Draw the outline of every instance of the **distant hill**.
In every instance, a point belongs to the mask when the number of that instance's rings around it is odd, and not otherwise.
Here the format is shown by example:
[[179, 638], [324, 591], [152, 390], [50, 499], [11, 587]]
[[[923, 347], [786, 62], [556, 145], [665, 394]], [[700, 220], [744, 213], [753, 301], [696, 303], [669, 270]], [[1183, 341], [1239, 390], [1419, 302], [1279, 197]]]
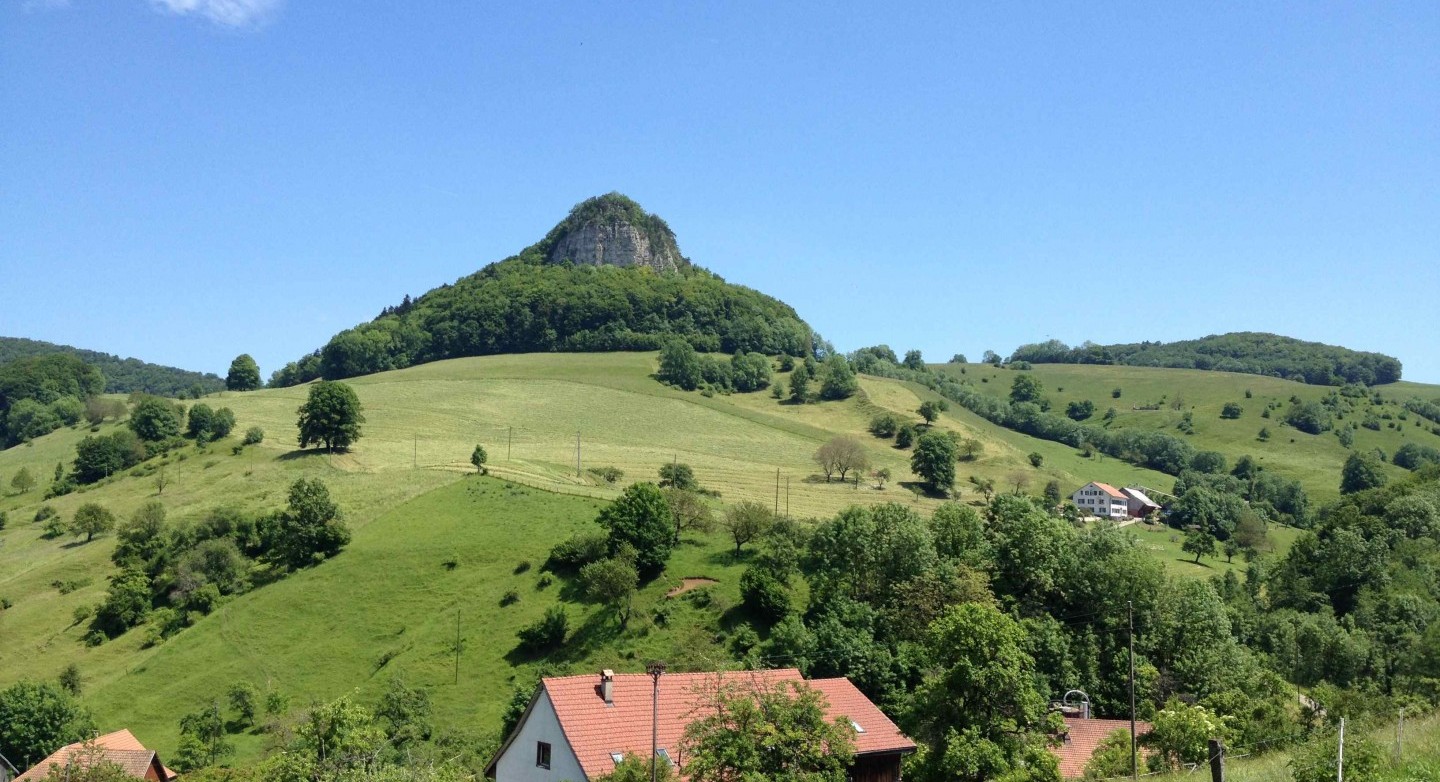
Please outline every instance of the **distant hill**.
[[1224, 371], [1277, 377], [1317, 385], [1342, 385], [1346, 383], [1369, 385], [1392, 383], [1401, 379], [1402, 365], [1398, 359], [1378, 353], [1365, 352], [1261, 332], [1236, 332], [1170, 343], [1149, 342], [1109, 345], [1086, 343], [1072, 348], [1057, 340], [1020, 346], [1009, 358], [1010, 362], [1122, 365]]
[[667, 223], [621, 194], [612, 193], [581, 202], [539, 242], [476, 273], [384, 310], [375, 320], [337, 334], [321, 349], [273, 374], [271, 385], [286, 387], [320, 377], [335, 379], [397, 369], [441, 359], [507, 353], [637, 351], [658, 349], [667, 338], [680, 336], [702, 351], [803, 355], [811, 349], [812, 331], [790, 306], [752, 289], [732, 284], [685, 259]]
[[175, 397], [198, 386], [208, 393], [224, 390], [224, 380], [214, 374], [197, 372], [144, 362], [134, 358], [125, 358], [100, 352], [24, 338], [0, 337], [0, 364], [28, 357], [55, 354], [73, 355], [101, 371], [105, 379], [104, 392], [109, 393], [123, 393], [142, 392], [164, 396]]

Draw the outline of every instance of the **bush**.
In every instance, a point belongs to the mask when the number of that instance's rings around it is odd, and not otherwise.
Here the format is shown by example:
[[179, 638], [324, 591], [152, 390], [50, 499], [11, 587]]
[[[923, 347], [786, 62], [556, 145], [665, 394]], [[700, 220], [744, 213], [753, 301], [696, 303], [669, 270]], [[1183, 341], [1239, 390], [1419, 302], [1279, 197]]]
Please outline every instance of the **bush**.
[[874, 436], [887, 439], [895, 436], [901, 422], [894, 414], [886, 412], [877, 415], [872, 418], [869, 425], [869, 430]]
[[790, 610], [790, 600], [788, 586], [768, 570], [757, 567], [749, 567], [740, 578], [740, 588], [743, 605], [757, 617], [770, 624], [781, 620]]
[[915, 427], [911, 424], [907, 422], [898, 427], [895, 434], [896, 446], [900, 448], [908, 448], [912, 446], [914, 442], [916, 431]]
[[521, 651], [536, 653], [552, 649], [563, 643], [568, 630], [568, 617], [563, 607], [557, 605], [549, 608], [541, 619], [521, 629], [517, 634]]
[[559, 571], [577, 571], [585, 565], [605, 558], [608, 554], [608, 537], [603, 533], [578, 533], [553, 547], [544, 566], [546, 570]]
[[588, 472], [607, 483], [615, 483], [621, 479], [624, 474], [622, 470], [614, 466], [588, 467]]
[[509, 590], [504, 594], [499, 602], [501, 607], [506, 607], [519, 602], [520, 598], [518, 591], [514, 590]]
[[1227, 402], [1223, 407], [1221, 413], [1221, 418], [1230, 420], [1239, 419], [1243, 413], [1243, 408], [1240, 404], [1233, 402]]
[[263, 442], [265, 434], [263, 429], [257, 426], [253, 426], [247, 429], [242, 441], [242, 445], [254, 445]]

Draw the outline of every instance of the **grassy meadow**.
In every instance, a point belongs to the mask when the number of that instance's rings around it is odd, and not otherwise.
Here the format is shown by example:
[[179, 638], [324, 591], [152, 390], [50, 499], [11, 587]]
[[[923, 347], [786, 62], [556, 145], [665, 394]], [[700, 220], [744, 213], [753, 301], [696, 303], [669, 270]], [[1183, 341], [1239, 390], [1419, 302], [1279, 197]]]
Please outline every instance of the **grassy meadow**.
[[[692, 465], [702, 485], [720, 493], [717, 504], [754, 500], [777, 503], [797, 518], [825, 517], [852, 503], [905, 502], [928, 514], [940, 502], [910, 490], [909, 453], [865, 432], [871, 416], [886, 410], [910, 416], [932, 392], [915, 385], [864, 376], [855, 399], [807, 405], [781, 403], [766, 392], [710, 396], [668, 388], [653, 379], [655, 355], [629, 354], [501, 356], [450, 360], [351, 380], [368, 418], [357, 447], [339, 455], [297, 450], [294, 420], [306, 387], [214, 394], [206, 402], [234, 409], [238, 423], [233, 437], [202, 449], [191, 446], [48, 504], [67, 519], [82, 502], [97, 501], [124, 518], [145, 502], [158, 499], [181, 524], [218, 505], [258, 512], [281, 506], [287, 486], [298, 477], [323, 477], [355, 533], [351, 545], [334, 560], [229, 600], [219, 610], [159, 645], [144, 648], [144, 627], [93, 648], [82, 644], [86, 624], [71, 617], [104, 597], [114, 540], [109, 534], [85, 545], [72, 538], [45, 539], [33, 518], [57, 462], [68, 465], [84, 429], [65, 429], [0, 454], [0, 486], [24, 465], [41, 484], [30, 493], [0, 495], [10, 525], [0, 533], [0, 596], [11, 604], [0, 613], [0, 687], [22, 678], [50, 678], [72, 661], [82, 672], [86, 697], [103, 726], [126, 726], [163, 752], [174, 751], [180, 716], [218, 697], [239, 680], [288, 694], [296, 706], [351, 693], [370, 702], [396, 674], [432, 692], [438, 726], [478, 735], [492, 733], [517, 677], [534, 661], [515, 655], [515, 632], [559, 601], [568, 605], [572, 638], [555, 664], [570, 672], [602, 667], [640, 671], [646, 658], [665, 658], [677, 669], [706, 669], [724, 661], [742, 565], [721, 533], [686, 537], [663, 577], [640, 591], [629, 631], [621, 635], [612, 612], [586, 602], [559, 578], [547, 584], [539, 566], [554, 543], [590, 525], [601, 505], [634, 480], [654, 480], [659, 465], [675, 460]], [[973, 474], [1037, 494], [1053, 478], [1067, 493], [1090, 479], [1168, 488], [1169, 476], [1011, 432], [955, 407], [935, 424], [983, 442], [983, 456], [957, 466], [962, 501], [980, 501], [965, 479]], [[842, 433], [866, 443], [875, 467], [889, 467], [896, 477], [889, 485], [825, 483], [810, 459], [818, 445]], [[1182, 554], [1170, 529], [1131, 527], [1177, 576], [1204, 577], [1244, 566], [1207, 559], [1199, 567]], [[492, 478], [475, 476], [467, 458], [477, 442], [489, 450]], [[243, 734], [236, 739], [241, 759], [257, 756], [265, 742], [260, 734]], [[236, 438], [252, 425], [266, 430], [263, 443], [235, 451]], [[666, 597], [686, 577], [717, 582], [682, 597]], [[587, 471], [600, 465], [623, 469], [624, 478], [610, 485]], [[461, 636], [457, 686], [455, 661], [457, 617]], [[1281, 529], [1275, 542], [1286, 546], [1295, 534]], [[575, 434], [579, 433], [581, 473], [575, 467]], [[1095, 380], [1108, 393], [1114, 379]], [[511, 590], [520, 599], [500, 605]]]
[[[1341, 467], [1348, 454], [1333, 431], [1312, 436], [1281, 423], [1292, 396], [1306, 401], [1322, 399], [1335, 389], [1262, 376], [1208, 371], [1121, 366], [1038, 364], [1028, 371], [1042, 383], [1054, 412], [1063, 414], [1069, 402], [1088, 400], [1095, 404], [1095, 414], [1087, 423], [1099, 424], [1108, 407], [1117, 410], [1111, 426], [1165, 430], [1175, 434], [1185, 412], [1192, 412], [1194, 433], [1187, 438], [1197, 449], [1220, 451], [1233, 460], [1248, 453], [1265, 466], [1300, 481], [1315, 503], [1323, 503], [1337, 498]], [[1434, 424], [1407, 412], [1394, 403], [1418, 396], [1429, 400], [1440, 396], [1440, 386], [1403, 382], [1376, 388], [1388, 403], [1375, 409], [1376, 413], [1392, 415], [1377, 432], [1362, 427], [1354, 432], [1354, 449], [1360, 451], [1379, 449], [1390, 455], [1409, 441], [1440, 448], [1440, 436], [1433, 431]], [[1007, 398], [1017, 371], [980, 364], [933, 365], [933, 370], [956, 374], [984, 393]], [[1228, 401], [1243, 406], [1239, 419], [1221, 419], [1221, 410]], [[1402, 467], [1385, 466], [1393, 478], [1404, 474]], [[1280, 405], [1265, 419], [1261, 414], [1272, 402]], [[1270, 430], [1268, 442], [1258, 439], [1261, 428]], [[1167, 478], [1159, 488], [1168, 486], [1174, 481]]]

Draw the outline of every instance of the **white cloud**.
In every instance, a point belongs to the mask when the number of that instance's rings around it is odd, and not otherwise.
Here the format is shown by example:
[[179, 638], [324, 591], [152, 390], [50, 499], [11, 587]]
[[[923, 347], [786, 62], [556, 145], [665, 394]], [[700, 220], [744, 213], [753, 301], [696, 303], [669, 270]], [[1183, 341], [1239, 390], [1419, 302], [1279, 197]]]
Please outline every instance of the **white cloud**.
[[230, 27], [242, 27], [251, 26], [263, 21], [280, 6], [283, 0], [149, 0], [154, 7], [178, 15], [197, 15], [205, 17], [217, 24]]

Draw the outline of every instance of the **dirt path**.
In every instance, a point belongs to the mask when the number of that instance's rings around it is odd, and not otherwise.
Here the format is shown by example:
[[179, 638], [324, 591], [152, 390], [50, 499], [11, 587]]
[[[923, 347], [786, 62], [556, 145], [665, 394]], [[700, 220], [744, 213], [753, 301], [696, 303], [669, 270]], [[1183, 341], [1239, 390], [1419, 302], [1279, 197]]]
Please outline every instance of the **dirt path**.
[[709, 578], [697, 577], [683, 579], [681, 584], [667, 592], [666, 596], [670, 598], [676, 597], [690, 591], [706, 586], [718, 583], [718, 581]]

